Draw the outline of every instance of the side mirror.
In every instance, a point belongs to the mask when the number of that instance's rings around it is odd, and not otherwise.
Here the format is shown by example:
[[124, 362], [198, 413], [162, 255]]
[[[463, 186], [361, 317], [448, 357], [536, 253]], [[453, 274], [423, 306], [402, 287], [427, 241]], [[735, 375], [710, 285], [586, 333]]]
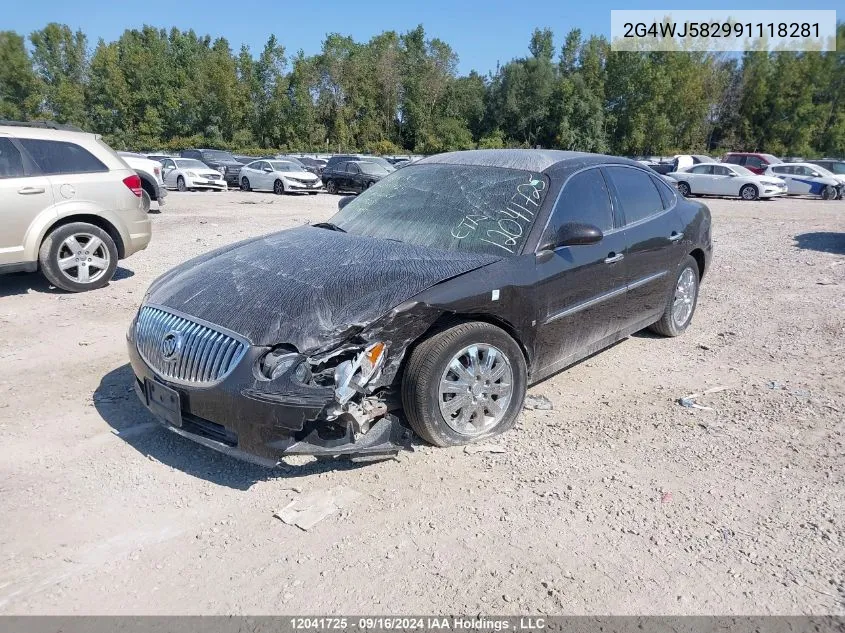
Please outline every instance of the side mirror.
[[811, 171], [811, 176], [814, 177], [820, 177], [821, 175], [820, 173], [813, 171], [812, 173]]
[[567, 246], [588, 245], [600, 242], [603, 238], [603, 233], [597, 226], [589, 224], [572, 222], [561, 225], [553, 242], [543, 245], [541, 250], [553, 250], [558, 247]]
[[264, 167], [263, 170], [266, 173], [270, 173], [272, 172], [272, 168], [268, 167]]
[[353, 200], [355, 199], [355, 196], [344, 196], [338, 200], [338, 209], [341, 210], [346, 206]]

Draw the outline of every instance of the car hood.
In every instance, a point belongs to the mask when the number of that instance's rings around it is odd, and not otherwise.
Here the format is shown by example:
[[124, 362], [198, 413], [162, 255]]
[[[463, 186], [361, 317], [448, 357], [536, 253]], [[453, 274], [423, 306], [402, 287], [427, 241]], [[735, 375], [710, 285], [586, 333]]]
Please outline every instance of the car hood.
[[237, 332], [256, 345], [291, 344], [304, 353], [328, 349], [343, 342], [399, 304], [440, 282], [500, 260], [498, 256], [438, 250], [308, 226], [304, 226], [228, 246], [186, 262], [153, 281], [144, 302], [169, 308]]
[[317, 176], [311, 172], [303, 170], [304, 171], [287, 171], [283, 172], [279, 171], [275, 172], [275, 175], [282, 177], [303, 179], [306, 180], [317, 180]]

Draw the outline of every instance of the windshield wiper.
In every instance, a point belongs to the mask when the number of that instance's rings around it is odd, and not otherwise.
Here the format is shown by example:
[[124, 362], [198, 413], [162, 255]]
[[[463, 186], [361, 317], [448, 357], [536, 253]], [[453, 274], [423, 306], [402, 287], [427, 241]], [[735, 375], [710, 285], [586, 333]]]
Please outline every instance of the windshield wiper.
[[348, 232], [339, 226], [330, 222], [321, 222], [312, 225], [312, 226], [340, 232], [345, 233]]

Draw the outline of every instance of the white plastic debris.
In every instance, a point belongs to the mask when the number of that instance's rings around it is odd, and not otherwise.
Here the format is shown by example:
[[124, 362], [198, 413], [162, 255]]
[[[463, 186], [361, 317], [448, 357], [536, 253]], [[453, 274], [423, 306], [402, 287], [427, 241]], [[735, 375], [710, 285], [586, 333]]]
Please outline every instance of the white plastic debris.
[[337, 486], [327, 490], [318, 490], [307, 493], [295, 499], [280, 511], [276, 511], [274, 515], [286, 524], [293, 525], [307, 531], [319, 522], [337, 511], [350, 505], [360, 497], [361, 493], [344, 486]]

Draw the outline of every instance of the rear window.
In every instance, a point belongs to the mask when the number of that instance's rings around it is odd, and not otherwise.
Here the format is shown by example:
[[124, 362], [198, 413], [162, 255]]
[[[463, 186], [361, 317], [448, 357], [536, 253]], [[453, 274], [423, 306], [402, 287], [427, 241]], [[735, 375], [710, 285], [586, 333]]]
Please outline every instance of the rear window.
[[9, 139], [0, 137], [0, 178], [6, 178], [23, 177], [25, 174], [22, 157], [19, 151]]
[[103, 163], [84, 148], [74, 143], [68, 142], [26, 138], [18, 140], [37, 164], [45, 175], [107, 172], [108, 168]]

